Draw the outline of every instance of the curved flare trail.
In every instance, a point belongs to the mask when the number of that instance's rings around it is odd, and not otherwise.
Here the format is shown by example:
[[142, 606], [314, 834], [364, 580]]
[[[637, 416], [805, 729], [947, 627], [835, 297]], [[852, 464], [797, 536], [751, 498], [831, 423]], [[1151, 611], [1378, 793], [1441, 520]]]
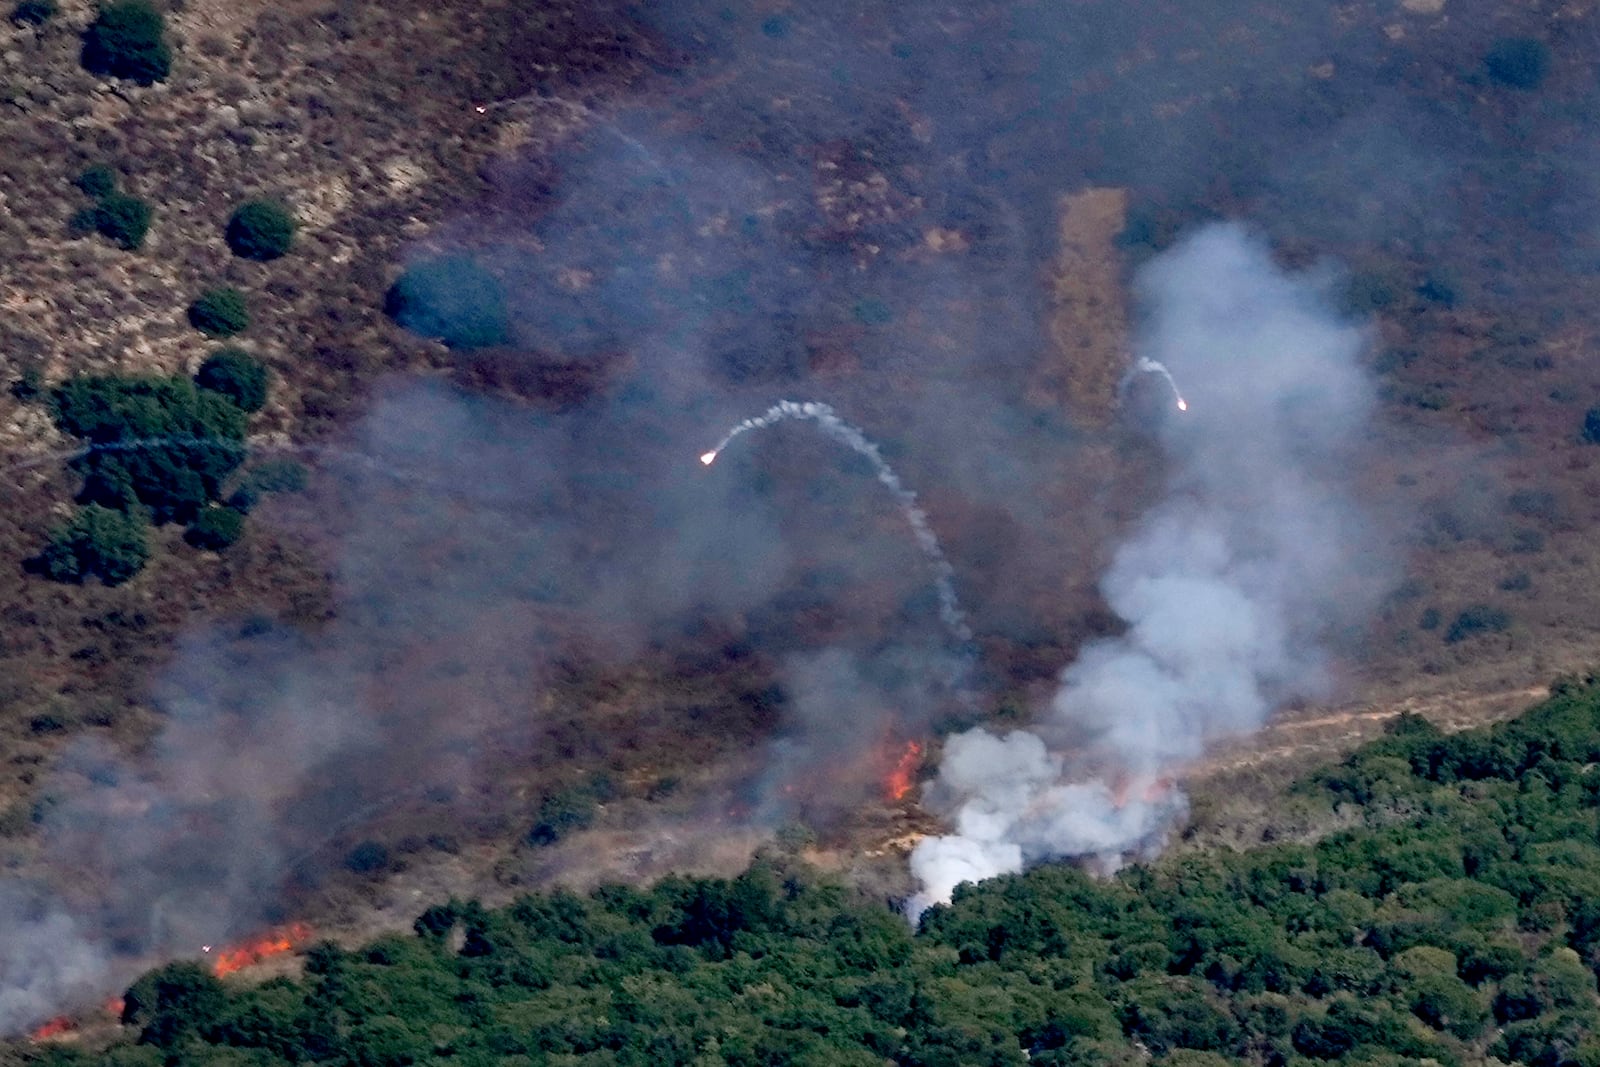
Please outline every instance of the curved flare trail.
[[882, 456], [879, 448], [854, 426], [840, 418], [832, 407], [824, 403], [782, 400], [761, 415], [739, 422], [712, 449], [698, 457], [708, 467], [730, 443], [747, 432], [763, 429], [784, 421], [801, 420], [814, 422], [828, 435], [867, 459], [873, 467], [878, 480], [893, 494], [933, 572], [940, 605], [941, 621], [971, 657], [973, 634], [954, 587], [954, 572], [914, 492], [908, 489]]

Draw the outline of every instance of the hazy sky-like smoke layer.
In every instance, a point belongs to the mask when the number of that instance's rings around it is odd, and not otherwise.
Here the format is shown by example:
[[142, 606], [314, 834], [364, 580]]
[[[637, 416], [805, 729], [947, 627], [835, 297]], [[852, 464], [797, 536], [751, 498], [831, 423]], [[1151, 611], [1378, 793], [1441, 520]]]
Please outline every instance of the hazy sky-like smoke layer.
[[1363, 617], [1376, 589], [1375, 538], [1348, 486], [1373, 406], [1373, 388], [1357, 362], [1366, 341], [1362, 330], [1329, 310], [1327, 274], [1288, 275], [1274, 264], [1265, 242], [1238, 225], [1214, 225], [1147, 264], [1136, 285], [1147, 316], [1140, 329], [1140, 352], [1167, 365], [1190, 398], [1190, 413], [1167, 419], [1161, 437], [1172, 468], [1169, 490], [1116, 553], [1100, 587], [1126, 628], [1122, 634], [1088, 643], [1064, 672], [1047, 716], [1034, 730], [997, 737], [981, 728], [951, 739], [929, 801], [950, 813], [956, 832], [919, 843], [911, 863], [924, 888], [912, 911], [946, 900], [958, 882], [1018, 870], [1028, 861], [1089, 854], [1107, 862], [1156, 842], [1182, 801], [1159, 781], [1202, 753], [1211, 740], [1256, 730], [1273, 710], [1293, 698], [1327, 695], [1322, 638]]
[[[1036, 389], [1038, 368], [1062, 358], [1048, 336], [1061, 195], [1096, 185], [1130, 188], [1129, 257], [1148, 254], [1216, 199], [1254, 205], [1263, 228], [1300, 249], [1380, 235], [1437, 261], [1446, 240], [1471, 242], [1458, 202], [1536, 213], [1549, 192], [1519, 139], [1496, 148], [1493, 123], [1406, 97], [1419, 69], [1401, 41], [1374, 50], [1369, 27], [1311, 5], [1266, 22], [1246, 5], [1177, 5], [1157, 21], [1138, 3], [1022, 4], [927, 12], [916, 5], [829, 0], [782, 9], [677, 0], [634, 9], [692, 59], [627, 102], [586, 99], [594, 125], [553, 159], [495, 161], [493, 195], [420, 241], [407, 258], [470, 265], [504, 289], [506, 351], [450, 356], [467, 387], [511, 391], [565, 372], [577, 383], [562, 403], [502, 403], [434, 383], [387, 383], [346, 442], [362, 462], [323, 461], [303, 522], [336, 527], [329, 618], [311, 627], [238, 619], [189, 635], [151, 696], [165, 728], [137, 755], [75, 748], [48, 783], [40, 830], [55, 913], [30, 892], [0, 897], [0, 1029], [14, 1029], [81, 985], [95, 955], [174, 953], [283, 917], [284, 886], [309, 862], [338, 867], [328, 834], [365, 825], [400, 795], [446, 809], [504, 805], [486, 758], [543, 740], [546, 680], [573, 660], [738, 662], [755, 685], [772, 759], [753, 810], [779, 818], [857, 797], [832, 771], [927, 727], [947, 700], [952, 657], [924, 559], [867, 463], [806, 427], [774, 426], [704, 469], [695, 458], [730, 426], [786, 395], [823, 400], [871, 436], [928, 512], [994, 676], [1009, 685], [1045, 678], [1088, 633], [1105, 634], [1082, 564], [1145, 507], [1150, 465], [1138, 450], [1078, 427], [1061, 396]], [[1052, 854], [1110, 854], [1159, 830], [1179, 800], [1147, 783], [1218, 735], [1252, 728], [1277, 702], [1318, 687], [1317, 637], [1366, 609], [1368, 584], [1342, 584], [1365, 531], [1337, 490], [1369, 401], [1352, 361], [1361, 337], [1324, 310], [1319, 277], [1286, 277], [1237, 229], [1201, 235], [1145, 271], [1143, 353], [1171, 367], [1192, 407], [1160, 430], [1172, 470], [1169, 491], [1118, 553], [1101, 587], [1127, 632], [1084, 648], [1038, 734], [953, 739], [934, 801], [955, 817], [957, 834], [926, 843], [918, 867], [935, 899], [958, 881]], [[596, 731], [574, 717], [551, 749], [598, 761]], [[1246, 29], [1251, 48], [1195, 55], [1192, 42]], [[485, 141], [508, 131], [510, 107], [482, 118]], [[34, 951], [39, 934], [75, 945], [85, 950]], [[1477, 56], [1420, 56], [1464, 71]], [[1485, 242], [1521, 232], [1494, 219]], [[538, 96], [540, 72], [509, 79]], [[250, 521], [284, 522], [279, 502]]]

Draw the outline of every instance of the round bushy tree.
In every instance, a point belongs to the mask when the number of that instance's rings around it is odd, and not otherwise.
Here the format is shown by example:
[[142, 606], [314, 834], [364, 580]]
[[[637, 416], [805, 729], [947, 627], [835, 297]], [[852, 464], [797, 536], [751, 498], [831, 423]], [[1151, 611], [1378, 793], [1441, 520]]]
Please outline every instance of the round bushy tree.
[[234, 336], [247, 328], [250, 320], [244, 295], [235, 288], [220, 288], [206, 291], [190, 307], [188, 313], [189, 320], [194, 327], [209, 336], [220, 337]]
[[386, 313], [408, 331], [438, 339], [449, 347], [459, 349], [483, 348], [503, 344], [509, 339], [509, 323], [503, 291], [494, 276], [466, 256], [446, 256], [420, 262], [407, 269], [386, 293], [385, 306]]
[[55, 0], [19, 0], [12, 11], [11, 20], [20, 25], [40, 25], [47, 21], [58, 13], [58, 6]]
[[268, 390], [268, 369], [242, 348], [228, 347], [219, 350], [204, 361], [194, 378], [199, 387], [227, 397], [243, 411], [254, 412], [264, 407]]
[[1489, 49], [1484, 59], [1485, 68], [1490, 78], [1497, 83], [1519, 89], [1528, 90], [1536, 89], [1542, 84], [1547, 71], [1550, 54], [1548, 46], [1535, 38], [1501, 38]]
[[1590, 408], [1585, 414], [1581, 432], [1582, 441], [1589, 444], [1600, 444], [1600, 408]]
[[201, 549], [220, 552], [238, 541], [243, 532], [244, 515], [233, 507], [219, 506], [207, 508], [199, 513], [185, 532], [185, 539], [192, 545]]
[[240, 257], [263, 261], [275, 259], [287, 253], [292, 245], [297, 223], [288, 210], [280, 204], [265, 200], [252, 200], [239, 205], [231, 215], [226, 228], [225, 237], [230, 249]]
[[86, 195], [98, 201], [117, 193], [118, 177], [114, 169], [104, 164], [95, 164], [88, 167], [74, 179], [74, 184]]
[[97, 18], [85, 32], [81, 60], [84, 67], [92, 73], [128, 79], [142, 85], [149, 85], [165, 79], [170, 71], [171, 53], [165, 38], [165, 17], [146, 0], [117, 0], [102, 7]]
[[95, 209], [95, 222], [97, 231], [124, 250], [133, 251], [141, 248], [151, 223], [152, 211], [148, 204], [139, 198], [114, 193], [105, 197]]
[[143, 567], [149, 555], [145, 521], [140, 515], [89, 503], [68, 523], [53, 530], [39, 560], [42, 571], [55, 581], [80, 582], [96, 576], [106, 585], [113, 586], [128, 580]]

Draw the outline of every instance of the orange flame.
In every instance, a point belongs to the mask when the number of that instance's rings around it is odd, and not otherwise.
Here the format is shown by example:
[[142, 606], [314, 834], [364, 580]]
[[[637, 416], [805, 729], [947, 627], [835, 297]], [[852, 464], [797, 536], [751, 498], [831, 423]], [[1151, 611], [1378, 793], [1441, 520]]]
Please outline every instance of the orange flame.
[[104, 1006], [105, 1012], [120, 1022], [122, 1016], [125, 1009], [125, 1000], [121, 997], [113, 997], [106, 1002]]
[[275, 956], [290, 952], [298, 945], [309, 939], [311, 932], [309, 927], [302, 923], [294, 923], [270, 932], [255, 939], [217, 953], [213, 966], [213, 972], [218, 977], [226, 976]]
[[68, 1016], [58, 1016], [50, 1019], [33, 1031], [30, 1035], [30, 1040], [34, 1042], [47, 1041], [72, 1032], [76, 1028], [74, 1023]]
[[891, 801], [901, 801], [910, 791], [914, 783], [914, 776], [919, 766], [923, 748], [921, 744], [915, 741], [909, 741], [890, 771], [885, 784], [885, 792]]

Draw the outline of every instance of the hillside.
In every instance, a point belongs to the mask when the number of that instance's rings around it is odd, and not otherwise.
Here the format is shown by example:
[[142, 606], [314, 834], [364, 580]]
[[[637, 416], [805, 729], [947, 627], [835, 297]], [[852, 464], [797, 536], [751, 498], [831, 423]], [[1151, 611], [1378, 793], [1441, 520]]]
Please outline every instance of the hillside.
[[[1535, 683], [1591, 664], [1600, 627], [1600, 393], [1596, 144], [1600, 11], [1589, 1], [1389, 0], [1337, 5], [991, 0], [931, 11], [900, 3], [509, 0], [132, 3], [171, 69], [101, 69], [90, 45], [112, 2], [26, 0], [0, 28], [0, 841], [0, 1029], [20, 1030], [151, 965], [305, 926], [353, 945], [450, 896], [498, 905], [535, 888], [626, 881], [636, 889], [570, 907], [696, 987], [727, 962], [696, 938], [663, 955], [653, 932], [721, 883], [655, 882], [670, 874], [732, 875], [774, 840], [885, 899], [914, 891], [906, 851], [957, 832], [945, 774], [949, 740], [977, 726], [1037, 731], [1041, 796], [1079, 787], [1125, 835], [1028, 841], [1027, 857], [1152, 851], [1181, 825], [1191, 848], [1325, 830], [1332, 786], [1304, 786], [1280, 825], [1279, 784], [1415, 711], [1449, 731], [1503, 717]], [[1090, 883], [1057, 867], [972, 894], [917, 939], [807, 872], [788, 895], [753, 876], [760, 938], [817, 940], [827, 983], [850, 971], [817, 925], [861, 923], [916, 981], [964, 983], [955, 917], [1034, 880], [1092, 896], [1142, 936], [1164, 921], [1182, 858], [1154, 864], [1147, 905], [1134, 882]], [[1481, 1059], [1502, 977], [1469, 980], [1478, 1031], [1417, 1030], [1387, 953], [1374, 981], [1397, 1054]], [[1131, 1024], [1107, 961], [1138, 944], [1109, 929], [1074, 966], [1108, 1057], [1164, 1045]], [[531, 1008], [450, 953], [448, 940], [408, 942], [392, 966], [324, 952], [328, 968], [414, 967], [510, 1016]], [[1236, 997], [1173, 948], [1155, 967], [1263, 1059], [1268, 1042]], [[862, 1003], [840, 1030], [908, 1063], [947, 1039]], [[1064, 673], [1155, 633], [1161, 654], [1136, 684], [1070, 688]], [[705, 463], [719, 437], [783, 399], [828, 403], [844, 424], [766, 422]], [[1269, 993], [1314, 1030], [1338, 998], [1301, 978]], [[550, 983], [586, 1011], [619, 995], [625, 969]], [[1002, 1011], [996, 1055], [1068, 1056]], [[284, 1012], [321, 1011], [325, 975], [263, 994]], [[1447, 804], [1418, 778], [1393, 817]], [[1560, 923], [1517, 942], [1535, 974]], [[521, 944], [521, 919], [459, 914]], [[1209, 284], [1231, 300], [1225, 313], [1189, 317]], [[1310, 954], [1328, 947], [1286, 924], [1267, 932]], [[1378, 820], [1382, 802], [1344, 797], [1346, 817]], [[1503, 800], [1483, 774], [1473, 799]]]
[[1188, 851], [1102, 879], [1060, 864], [962, 889], [952, 905], [934, 907], [914, 934], [903, 917], [779, 853], [768, 855], [732, 881], [671, 878], [645, 889], [612, 884], [589, 895], [530, 895], [499, 911], [455, 901], [428, 908], [411, 933], [344, 948], [326, 941], [306, 951], [303, 974], [221, 983], [193, 963], [175, 963], [139, 978], [125, 994], [118, 1043], [100, 1050], [106, 1027], [10, 1054], [15, 1062], [56, 1065], [175, 1063], [500, 1064], [1064, 1064], [1595, 1063], [1600, 1029], [1600, 847], [1600, 686], [1575, 680], [1557, 683], [1550, 699], [1512, 722], [1446, 737], [1411, 715], [1337, 765], [1296, 783], [1284, 799], [1279, 843], [1242, 850]]

